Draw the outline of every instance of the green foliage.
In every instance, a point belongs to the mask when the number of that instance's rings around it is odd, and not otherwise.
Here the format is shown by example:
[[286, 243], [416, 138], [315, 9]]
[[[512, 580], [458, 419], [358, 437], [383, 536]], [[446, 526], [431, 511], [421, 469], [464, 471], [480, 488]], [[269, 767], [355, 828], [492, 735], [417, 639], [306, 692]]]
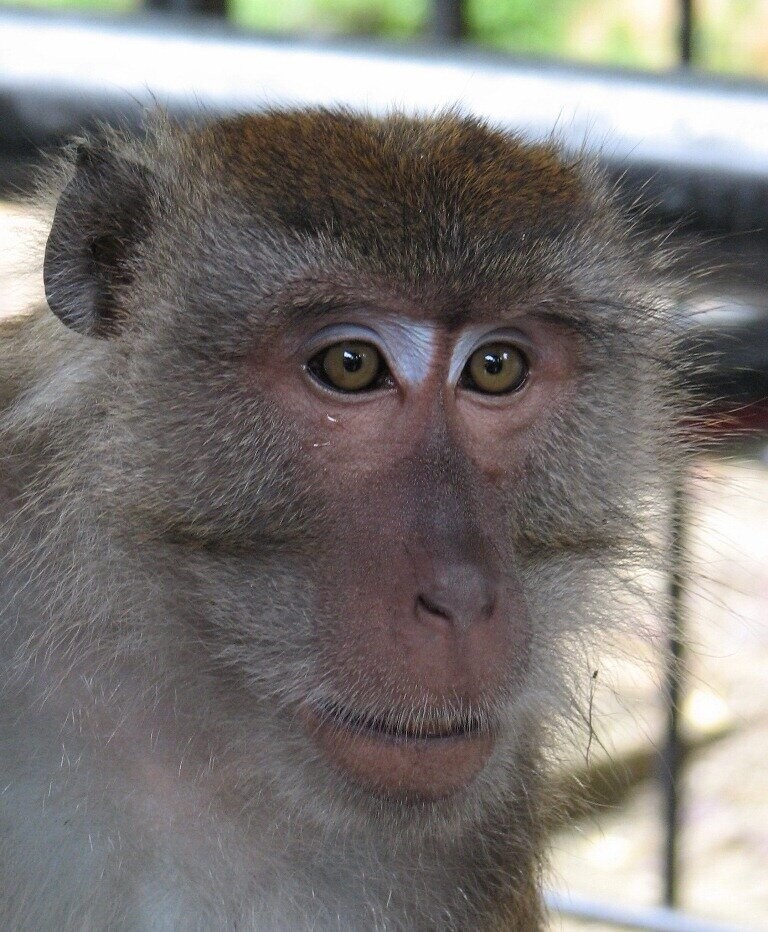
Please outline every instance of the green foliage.
[[428, 0], [283, 0], [279, 3], [269, 0], [230, 0], [232, 20], [242, 25], [268, 31], [285, 32], [310, 32], [314, 34], [349, 34], [394, 37], [418, 36], [425, 24], [429, 7]]
[[[242, 25], [269, 31], [344, 34], [408, 38], [418, 38], [429, 22], [431, 0], [283, 0], [278, 5], [271, 0], [230, 0], [233, 19]], [[551, 0], [547, 3], [533, 0], [468, 0], [467, 8], [468, 36], [471, 40], [493, 47], [552, 53], [563, 45], [568, 32], [569, 17], [584, 4], [583, 0]]]
[[633, 32], [629, 22], [624, 20], [613, 23], [605, 38], [603, 47], [605, 60], [610, 62], [625, 63], [640, 66], [653, 66], [649, 55], [644, 54], [645, 50], [638, 46], [637, 38]]
[[510, 0], [503, 2], [496, 0], [468, 0], [468, 23], [472, 40], [488, 46], [537, 53], [556, 53], [566, 46], [572, 18], [584, 4], [584, 0], [552, 0], [544, 4], [539, 0]]

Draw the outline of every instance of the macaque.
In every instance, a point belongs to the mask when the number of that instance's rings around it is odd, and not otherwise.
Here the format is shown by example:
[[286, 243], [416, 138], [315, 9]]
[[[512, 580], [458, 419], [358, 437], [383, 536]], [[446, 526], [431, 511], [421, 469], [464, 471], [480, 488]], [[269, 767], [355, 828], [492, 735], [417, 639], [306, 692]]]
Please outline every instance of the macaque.
[[590, 159], [522, 140], [455, 112], [425, 119], [297, 109], [230, 117], [186, 128], [155, 117], [140, 138], [105, 128], [72, 144], [40, 187], [51, 218], [42, 266], [48, 306], [8, 319], [0, 332], [0, 927], [5, 930], [537, 930], [546, 923], [541, 898], [550, 757], [563, 721], [578, 720], [578, 692], [591, 675], [583, 651], [627, 625], [623, 584], [648, 553], [678, 451], [678, 359], [663, 259]]

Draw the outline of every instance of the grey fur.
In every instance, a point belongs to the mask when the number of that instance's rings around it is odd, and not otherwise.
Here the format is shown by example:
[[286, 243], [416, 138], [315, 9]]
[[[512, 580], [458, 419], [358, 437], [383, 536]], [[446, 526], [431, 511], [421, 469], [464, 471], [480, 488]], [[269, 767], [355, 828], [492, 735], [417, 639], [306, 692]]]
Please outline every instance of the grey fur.
[[[381, 183], [392, 195], [368, 221], [353, 217], [343, 189], [325, 215], [311, 198], [301, 223], [282, 217], [281, 179], [256, 166], [268, 209], [234, 184], [243, 168], [208, 136], [193, 136], [158, 118], [140, 141], [107, 131], [90, 143], [118, 163], [141, 167], [145, 228], [129, 242], [113, 289], [114, 323], [104, 329], [80, 290], [54, 289], [57, 312], [83, 334], [67, 329], [45, 309], [11, 322], [0, 332], [0, 622], [2, 629], [0, 728], [0, 926], [14, 930], [534, 929], [541, 923], [538, 889], [542, 848], [544, 752], [555, 744], [557, 721], [577, 719], [589, 669], [581, 653], [593, 636], [621, 635], [623, 593], [635, 586], [633, 570], [651, 560], [665, 489], [682, 453], [677, 426], [682, 406], [666, 259], [621, 213], [593, 164], [570, 164], [554, 147], [543, 150], [542, 173], [565, 164], [585, 194], [577, 209], [538, 192], [536, 179], [520, 176], [521, 227], [500, 231], [462, 215], [460, 174], [435, 194], [429, 186], [445, 167], [436, 154], [443, 140], [466, 131], [482, 157], [504, 159], [503, 137], [453, 115], [432, 120], [358, 118], [382, 147], [402, 160]], [[301, 468], [300, 437], [269, 399], [244, 394], [234, 370], [257, 332], [280, 324], [277, 290], [317, 269], [341, 283], [394, 283], [416, 299], [437, 293], [494, 294], [568, 318], [580, 337], [579, 381], [568, 404], [542, 426], [525, 465], [525, 483], [506, 484], [502, 496], [505, 546], [517, 554], [533, 623], [531, 671], [488, 711], [501, 719], [506, 740], [462, 799], [405, 807], [374, 800], [324, 769], [286, 713], [317, 660], [311, 558], [324, 547], [323, 477], [311, 477]], [[74, 149], [46, 182], [52, 205], [78, 172]], [[298, 114], [297, 123], [324, 128], [334, 114]], [[65, 258], [51, 273], [67, 283], [74, 278]], [[285, 175], [299, 172], [285, 143]], [[122, 196], [115, 176], [103, 189]]]

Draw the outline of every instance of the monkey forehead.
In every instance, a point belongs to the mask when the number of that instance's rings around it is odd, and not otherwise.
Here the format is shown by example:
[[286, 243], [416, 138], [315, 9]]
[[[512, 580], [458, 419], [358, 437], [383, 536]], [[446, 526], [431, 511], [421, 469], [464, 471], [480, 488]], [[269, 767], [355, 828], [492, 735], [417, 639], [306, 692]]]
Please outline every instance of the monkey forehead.
[[406, 343], [413, 343], [407, 354], [417, 353], [411, 364], [422, 366], [426, 357], [440, 353], [446, 357], [462, 352], [481, 335], [505, 328], [515, 328], [523, 321], [562, 328], [574, 334], [588, 335], [593, 328], [585, 327], [583, 310], [568, 292], [550, 288], [558, 300], [542, 300], [535, 285], [529, 293], [514, 280], [509, 288], [497, 281], [450, 282], [438, 274], [431, 282], [426, 274], [417, 275], [418, 281], [408, 282], [386, 274], [373, 276], [368, 270], [344, 265], [323, 269], [317, 256], [307, 269], [273, 286], [264, 302], [256, 306], [252, 316], [265, 342], [277, 339], [286, 333], [318, 333], [333, 324], [374, 326], [395, 355], [402, 357]]
[[578, 210], [582, 220], [585, 193], [584, 172], [566, 161], [555, 146], [529, 144], [493, 129], [478, 119], [450, 115], [424, 120], [395, 115], [380, 119], [343, 112], [302, 110], [270, 112], [222, 120], [201, 130], [199, 137], [201, 151], [213, 152], [223, 179], [251, 209], [302, 233], [330, 232], [342, 238], [348, 233], [359, 243], [374, 249], [388, 233], [387, 249], [413, 238], [442, 242], [459, 235], [464, 224], [474, 231], [516, 229], [545, 217], [548, 224], [561, 224]]

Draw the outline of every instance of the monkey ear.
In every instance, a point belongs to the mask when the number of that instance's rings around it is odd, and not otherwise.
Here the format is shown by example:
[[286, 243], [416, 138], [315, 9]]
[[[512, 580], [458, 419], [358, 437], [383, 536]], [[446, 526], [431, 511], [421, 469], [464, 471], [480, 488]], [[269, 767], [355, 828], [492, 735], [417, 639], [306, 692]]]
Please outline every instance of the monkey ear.
[[105, 143], [89, 142], [77, 146], [75, 158], [75, 173], [59, 197], [45, 251], [44, 266], [44, 282], [46, 295], [50, 308], [66, 325], [83, 334], [106, 337], [119, 333], [124, 322], [120, 317], [119, 294], [129, 285], [132, 277], [131, 258], [132, 250], [148, 233], [151, 219], [150, 196], [152, 177], [148, 169], [115, 153]]

